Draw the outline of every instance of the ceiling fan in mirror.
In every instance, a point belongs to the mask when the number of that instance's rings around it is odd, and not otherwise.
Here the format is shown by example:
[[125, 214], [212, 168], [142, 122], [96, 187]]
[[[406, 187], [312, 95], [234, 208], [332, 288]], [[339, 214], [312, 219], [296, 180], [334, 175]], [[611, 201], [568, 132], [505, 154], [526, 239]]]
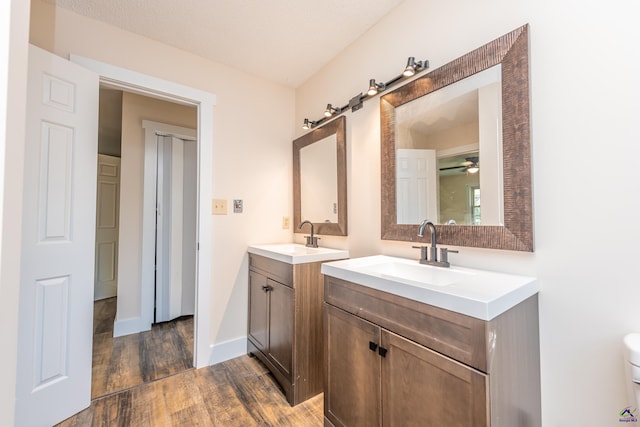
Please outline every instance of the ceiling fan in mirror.
[[465, 173], [469, 173], [473, 174], [479, 172], [479, 157], [477, 156], [464, 157], [464, 162], [461, 164], [452, 166], [444, 167], [439, 168], [439, 171], [443, 172], [444, 171], [451, 171]]

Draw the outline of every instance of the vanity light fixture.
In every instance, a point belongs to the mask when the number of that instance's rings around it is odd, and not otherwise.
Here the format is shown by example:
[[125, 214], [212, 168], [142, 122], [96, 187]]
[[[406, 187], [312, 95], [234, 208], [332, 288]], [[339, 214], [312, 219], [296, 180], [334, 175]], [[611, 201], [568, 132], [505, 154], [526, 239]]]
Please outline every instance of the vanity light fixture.
[[311, 129], [315, 127], [316, 127], [317, 123], [318, 122], [310, 120], [307, 118], [305, 118], [304, 121], [302, 128], [305, 130]]
[[408, 77], [415, 75], [415, 73], [420, 71], [423, 69], [428, 68], [428, 60], [416, 62], [414, 57], [408, 57], [407, 65], [403, 73], [403, 76]]
[[415, 61], [415, 57], [409, 57], [403, 73], [386, 82], [377, 83], [375, 79], [370, 79], [369, 84], [369, 88], [365, 94], [360, 93], [349, 100], [348, 104], [341, 107], [334, 107], [332, 104], [328, 104], [321, 119], [315, 121], [305, 118], [302, 128], [306, 130], [312, 129], [321, 125], [325, 122], [334, 118], [340, 115], [348, 109], [354, 112], [362, 108], [364, 101], [373, 97], [380, 92], [388, 89], [402, 81], [403, 79], [414, 76], [417, 73], [425, 70], [429, 68], [429, 60], [419, 61]]
[[332, 104], [327, 104], [327, 106], [324, 112], [324, 116], [328, 118], [334, 115], [335, 114], [339, 114], [341, 111], [341, 109], [337, 108], [332, 106]]
[[368, 96], [373, 96], [377, 94], [378, 92], [386, 89], [386, 84], [384, 83], [376, 83], [375, 79], [370, 79], [369, 86], [367, 93]]

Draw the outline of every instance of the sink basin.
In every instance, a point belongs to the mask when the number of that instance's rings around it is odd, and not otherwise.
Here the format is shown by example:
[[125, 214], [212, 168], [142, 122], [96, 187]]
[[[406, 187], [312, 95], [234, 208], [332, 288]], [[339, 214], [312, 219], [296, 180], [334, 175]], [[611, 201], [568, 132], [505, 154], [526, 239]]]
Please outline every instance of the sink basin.
[[417, 263], [415, 265], [404, 262], [391, 261], [368, 266], [368, 271], [375, 274], [379, 274], [383, 278], [400, 281], [409, 285], [421, 287], [436, 286], [438, 287], [451, 285], [467, 278], [475, 273], [468, 271], [463, 271], [447, 268], [431, 267], [427, 267]]
[[247, 249], [251, 253], [263, 256], [290, 264], [295, 264], [311, 262], [318, 262], [348, 258], [349, 254], [348, 251], [321, 247], [316, 248], [306, 247], [305, 245], [293, 243], [280, 243], [278, 244], [252, 245]]
[[536, 278], [482, 270], [457, 267], [446, 268], [420, 264], [417, 260], [406, 259], [381, 255], [335, 261], [323, 264], [321, 270], [323, 274], [456, 312], [484, 320], [490, 320], [538, 292], [538, 284]]

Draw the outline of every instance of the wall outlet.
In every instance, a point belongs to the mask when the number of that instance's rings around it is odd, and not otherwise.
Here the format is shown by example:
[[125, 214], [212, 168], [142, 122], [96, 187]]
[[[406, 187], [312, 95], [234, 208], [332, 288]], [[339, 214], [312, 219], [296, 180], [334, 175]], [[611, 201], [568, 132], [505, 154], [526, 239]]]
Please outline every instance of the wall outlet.
[[227, 215], [227, 200], [223, 199], [213, 199], [212, 202], [212, 214], [215, 215]]
[[289, 229], [290, 225], [290, 218], [287, 216], [283, 216], [282, 219], [282, 228], [285, 229]]

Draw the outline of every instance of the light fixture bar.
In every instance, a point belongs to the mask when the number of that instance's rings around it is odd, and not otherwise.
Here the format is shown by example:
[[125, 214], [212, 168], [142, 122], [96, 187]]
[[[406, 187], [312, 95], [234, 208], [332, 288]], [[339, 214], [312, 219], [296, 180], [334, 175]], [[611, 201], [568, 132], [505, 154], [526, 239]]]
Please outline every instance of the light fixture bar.
[[370, 79], [369, 84], [369, 88], [365, 94], [360, 93], [349, 100], [348, 104], [341, 107], [335, 107], [331, 104], [328, 104], [324, 112], [324, 117], [318, 120], [314, 121], [305, 118], [302, 128], [306, 130], [312, 129], [321, 125], [325, 122], [334, 118], [340, 115], [348, 109], [354, 112], [362, 108], [364, 101], [372, 98], [381, 92], [385, 91], [394, 86], [403, 80], [412, 76], [429, 68], [429, 60], [420, 61], [416, 61], [414, 57], [409, 57], [405, 69], [401, 74], [386, 82], [379, 83], [374, 79]]

